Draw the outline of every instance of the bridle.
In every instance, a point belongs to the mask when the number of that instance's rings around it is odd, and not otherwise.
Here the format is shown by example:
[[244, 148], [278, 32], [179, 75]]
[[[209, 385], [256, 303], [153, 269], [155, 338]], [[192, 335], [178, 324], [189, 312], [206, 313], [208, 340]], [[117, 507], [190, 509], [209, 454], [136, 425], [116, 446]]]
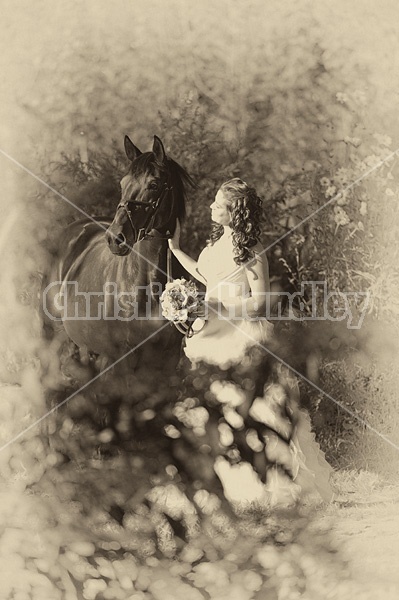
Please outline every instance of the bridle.
[[[130, 200], [125, 203], [120, 203], [117, 208], [117, 211], [121, 209], [124, 210], [128, 218], [136, 243], [150, 237], [156, 237], [159, 239], [168, 239], [172, 236], [168, 231], [166, 235], [163, 235], [156, 230], [156, 236], [150, 233], [154, 228], [154, 222], [158, 212], [167, 196], [174, 189], [166, 181], [158, 198], [149, 203], [135, 200]], [[133, 205], [134, 208], [143, 210], [148, 213], [146, 220], [144, 222], [143, 226], [137, 229], [132, 220], [132, 213], [128, 205]], [[169, 222], [173, 209], [173, 203], [171, 203], [170, 211], [166, 223]]]

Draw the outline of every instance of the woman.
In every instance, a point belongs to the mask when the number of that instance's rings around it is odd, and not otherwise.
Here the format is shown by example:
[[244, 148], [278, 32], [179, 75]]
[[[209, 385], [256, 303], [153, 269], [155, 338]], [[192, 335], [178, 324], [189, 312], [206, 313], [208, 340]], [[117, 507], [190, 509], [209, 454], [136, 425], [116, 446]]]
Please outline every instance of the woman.
[[182, 265], [192, 276], [207, 286], [205, 298], [206, 304], [207, 322], [204, 328], [204, 320], [200, 319], [194, 325], [194, 331], [198, 332], [186, 341], [185, 354], [194, 363], [203, 360], [208, 363], [226, 367], [241, 360], [247, 348], [253, 345], [269, 339], [273, 330], [273, 324], [266, 320], [267, 296], [270, 289], [267, 257], [259, 241], [262, 204], [254, 189], [249, 187], [242, 181], [236, 178], [224, 183], [219, 190], [211, 207], [211, 215], [214, 225], [207, 245], [196, 262], [181, 250], [179, 246], [180, 229], [179, 224], [173, 237], [169, 242], [169, 247]]
[[[262, 203], [255, 190], [240, 179], [234, 178], [222, 184], [210, 208], [213, 227], [207, 244], [196, 262], [179, 248], [180, 228], [178, 224], [173, 238], [169, 240], [169, 247], [177, 259], [192, 276], [206, 285], [207, 320], [199, 318], [193, 324], [194, 335], [186, 339], [184, 351], [195, 369], [201, 362], [216, 366], [225, 371], [236, 368], [242, 370], [247, 364], [247, 382], [249, 373], [253, 383], [253, 394], [249, 402], [247, 389], [240, 407], [238, 399], [226, 400], [226, 386], [213, 387], [213, 392], [224, 406], [230, 402], [230, 410], [234, 405], [239, 416], [265, 426], [261, 440], [262, 450], [253, 443], [256, 461], [265, 471], [264, 479], [275, 503], [288, 498], [297, 498], [299, 491], [318, 492], [324, 500], [330, 500], [332, 493], [328, 482], [331, 470], [312, 434], [308, 415], [298, 408], [299, 389], [296, 379], [281, 361], [274, 361], [267, 347], [271, 343], [274, 326], [266, 318], [269, 306], [268, 297], [270, 290], [268, 264], [265, 252], [259, 240]], [[263, 360], [255, 372], [250, 363], [255, 360], [253, 348], [261, 349]], [[260, 454], [267, 459], [263, 464]]]

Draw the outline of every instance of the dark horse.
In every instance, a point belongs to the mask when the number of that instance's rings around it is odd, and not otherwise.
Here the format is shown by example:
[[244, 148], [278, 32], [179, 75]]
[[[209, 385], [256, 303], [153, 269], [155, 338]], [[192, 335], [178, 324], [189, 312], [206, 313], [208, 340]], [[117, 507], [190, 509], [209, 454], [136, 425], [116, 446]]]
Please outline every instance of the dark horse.
[[[60, 240], [57, 260], [44, 295], [46, 315], [61, 321], [61, 335], [57, 334], [53, 348], [61, 347], [60, 357], [62, 377], [49, 392], [49, 405], [63, 403], [66, 393], [90, 382], [84, 393], [66, 405], [65, 410], [72, 414], [80, 401], [76, 415], [78, 428], [85, 422], [98, 434], [105, 429], [113, 431], [112, 443], [104, 445], [95, 437], [89, 446], [88, 436], [80, 435], [79, 443], [88, 442], [84, 454], [90, 456], [101, 447], [101, 454], [120, 452], [121, 448], [133, 453], [140, 451], [146, 459], [151, 452], [156, 455], [166, 438], [162, 436], [161, 407], [175, 398], [178, 381], [176, 370], [180, 357], [182, 336], [172, 324], [162, 317], [160, 310], [160, 295], [171, 270], [167, 264], [167, 241], [174, 233], [177, 220], [185, 216], [186, 185], [194, 185], [186, 171], [166, 154], [161, 140], [155, 136], [152, 152], [142, 152], [125, 136], [125, 150], [130, 163], [121, 181], [121, 196], [114, 218], [87, 218], [73, 223], [66, 228]], [[70, 458], [74, 451], [61, 441], [59, 450]], [[178, 264], [173, 263], [173, 277], [183, 275]]]
[[167, 278], [167, 240], [174, 233], [177, 218], [182, 219], [185, 213], [186, 185], [193, 183], [184, 169], [166, 155], [161, 140], [155, 136], [152, 152], [142, 153], [126, 135], [124, 148], [131, 164], [121, 181], [121, 199], [114, 218], [97, 218], [80, 220], [67, 227], [61, 241], [57, 269], [52, 275], [45, 299], [47, 312], [61, 320], [68, 336], [79, 348], [115, 360], [144, 347], [146, 342], [153, 348], [155, 339], [158, 348], [178, 346], [181, 337], [172, 325], [163, 319], [160, 313], [159, 298]]

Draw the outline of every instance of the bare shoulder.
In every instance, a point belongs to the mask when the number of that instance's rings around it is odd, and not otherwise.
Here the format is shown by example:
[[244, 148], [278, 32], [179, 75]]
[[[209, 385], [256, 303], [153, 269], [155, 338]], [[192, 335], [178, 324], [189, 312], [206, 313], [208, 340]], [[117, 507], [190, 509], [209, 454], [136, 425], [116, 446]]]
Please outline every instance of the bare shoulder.
[[257, 256], [258, 255], [266, 256], [266, 251], [262, 244], [258, 241], [256, 245], [253, 248], [253, 250]]
[[251, 262], [253, 263], [258, 262], [267, 263], [267, 260], [266, 251], [262, 244], [259, 241], [251, 250], [255, 253]]
[[262, 272], [265, 273], [268, 271], [268, 263], [265, 250], [263, 246], [259, 242], [251, 248], [253, 255], [245, 264], [245, 268], [248, 276], [257, 274], [256, 277], [258, 277]]

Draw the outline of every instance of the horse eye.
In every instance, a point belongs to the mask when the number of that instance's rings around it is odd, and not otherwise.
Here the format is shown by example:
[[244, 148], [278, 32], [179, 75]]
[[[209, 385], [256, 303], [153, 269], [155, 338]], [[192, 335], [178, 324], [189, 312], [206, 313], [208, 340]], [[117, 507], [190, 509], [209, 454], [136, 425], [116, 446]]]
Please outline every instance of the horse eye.
[[149, 184], [149, 189], [152, 190], [157, 190], [158, 188], [158, 182], [154, 181]]

